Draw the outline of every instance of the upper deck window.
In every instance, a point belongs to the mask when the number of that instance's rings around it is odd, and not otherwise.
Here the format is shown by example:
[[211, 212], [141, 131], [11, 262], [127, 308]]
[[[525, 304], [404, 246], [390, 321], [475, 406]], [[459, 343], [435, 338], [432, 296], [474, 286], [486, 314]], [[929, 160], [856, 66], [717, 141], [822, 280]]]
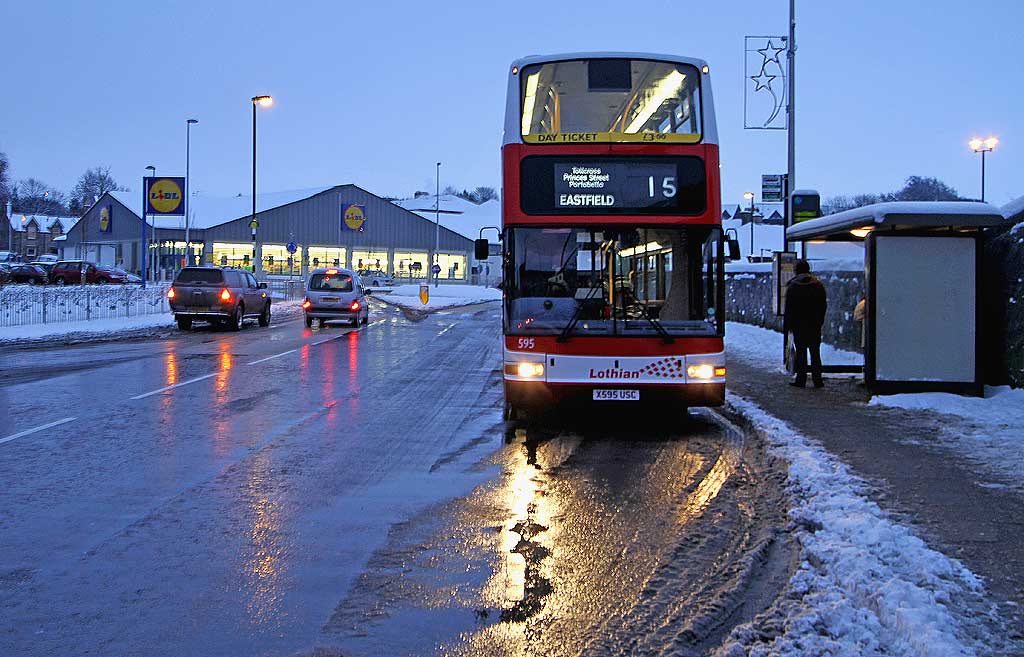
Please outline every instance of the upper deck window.
[[553, 62], [523, 67], [521, 74], [521, 131], [525, 143], [645, 142], [652, 143], [698, 143], [701, 139], [701, 124], [699, 74], [695, 67], [684, 64], [643, 60], [613, 59], [590, 59]]

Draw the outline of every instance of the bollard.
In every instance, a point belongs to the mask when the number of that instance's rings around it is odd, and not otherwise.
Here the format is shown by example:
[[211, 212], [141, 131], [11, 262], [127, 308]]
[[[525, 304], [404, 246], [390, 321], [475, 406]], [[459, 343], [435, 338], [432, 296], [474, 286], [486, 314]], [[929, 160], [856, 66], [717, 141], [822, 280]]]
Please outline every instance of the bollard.
[[86, 291], [86, 319], [87, 321], [91, 319], [91, 291], [87, 286]]
[[321, 320], [318, 318], [314, 318], [312, 322], [312, 326], [311, 327], [313, 331], [319, 331], [321, 327]]

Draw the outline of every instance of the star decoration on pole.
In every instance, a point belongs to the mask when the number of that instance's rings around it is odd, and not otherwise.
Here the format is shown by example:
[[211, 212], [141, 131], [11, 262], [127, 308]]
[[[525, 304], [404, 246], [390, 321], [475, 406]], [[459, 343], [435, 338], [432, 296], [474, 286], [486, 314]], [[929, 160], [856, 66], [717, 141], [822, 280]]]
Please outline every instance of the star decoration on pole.
[[755, 92], [766, 89], [772, 92], [771, 83], [778, 76], [768, 75], [763, 67], [757, 76], [750, 76], [750, 79], [754, 81], [756, 86], [754, 90]]
[[785, 47], [775, 47], [771, 39], [769, 39], [766, 47], [756, 51], [764, 58], [762, 68], [770, 62], [773, 62], [778, 65], [782, 66], [778, 56], [785, 51]]

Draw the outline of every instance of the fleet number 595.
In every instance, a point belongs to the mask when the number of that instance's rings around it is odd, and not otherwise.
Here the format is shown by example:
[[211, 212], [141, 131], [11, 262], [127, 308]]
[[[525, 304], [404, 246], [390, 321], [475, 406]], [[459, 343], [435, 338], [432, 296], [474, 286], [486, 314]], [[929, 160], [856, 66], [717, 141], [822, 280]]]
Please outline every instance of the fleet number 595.
[[520, 349], [535, 349], [535, 338], [519, 338], [517, 348]]

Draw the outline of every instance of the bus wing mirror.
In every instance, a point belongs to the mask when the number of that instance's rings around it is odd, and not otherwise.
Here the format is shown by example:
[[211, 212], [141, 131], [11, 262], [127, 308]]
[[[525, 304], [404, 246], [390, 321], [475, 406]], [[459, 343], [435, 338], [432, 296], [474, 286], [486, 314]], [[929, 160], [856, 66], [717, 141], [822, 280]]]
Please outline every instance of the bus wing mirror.
[[475, 240], [475, 260], [487, 260], [489, 256], [489, 244], [488, 239], [484, 238]]
[[741, 252], [739, 240], [731, 237], [726, 240], [726, 251], [725, 256], [727, 261], [737, 261], [741, 259]]

